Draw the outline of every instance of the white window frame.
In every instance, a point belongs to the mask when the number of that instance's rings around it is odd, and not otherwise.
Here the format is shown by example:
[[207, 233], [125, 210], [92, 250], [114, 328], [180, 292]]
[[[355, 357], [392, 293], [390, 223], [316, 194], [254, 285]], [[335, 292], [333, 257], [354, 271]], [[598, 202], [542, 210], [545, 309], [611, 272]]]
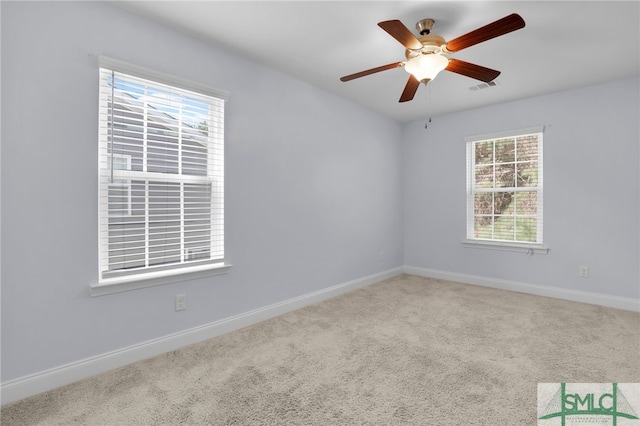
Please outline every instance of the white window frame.
[[[224, 139], [223, 130], [224, 104], [228, 98], [227, 92], [113, 59], [100, 56], [99, 63], [101, 75], [106, 72], [122, 74], [147, 81], [164, 88], [173, 88], [177, 91], [215, 99], [217, 112], [211, 119], [210, 125], [214, 125], [209, 136], [215, 143], [207, 149], [207, 175], [201, 177], [180, 172], [176, 174], [151, 172], [137, 170], [132, 170], [132, 160], [130, 156], [126, 159], [127, 165], [126, 170], [117, 170], [109, 165], [116, 156], [127, 158], [125, 155], [108, 152], [110, 130], [105, 123], [113, 120], [105, 118], [109, 111], [110, 97], [114, 93], [105, 93], [101, 76], [99, 141], [100, 145], [98, 166], [99, 172], [99, 268], [97, 282], [90, 284], [90, 293], [94, 296], [129, 290], [224, 273], [231, 267], [224, 259]], [[109, 219], [114, 219], [108, 208], [108, 188], [113, 185], [123, 186], [121, 182], [128, 182], [129, 204], [128, 215], [132, 215], [131, 182], [135, 180], [150, 182], [156, 182], [158, 178], [162, 182], [180, 182], [180, 239], [181, 253], [179, 262], [154, 266], [145, 261], [145, 266], [118, 270], [109, 270]], [[212, 185], [211, 206], [211, 255], [208, 259], [188, 258], [189, 249], [184, 241], [185, 232], [183, 215], [187, 214], [185, 210], [185, 186], [194, 183], [207, 183]], [[148, 258], [148, 242], [144, 257]], [[146, 221], [150, 220], [145, 212]], [[150, 197], [146, 194], [145, 201]]]
[[[529, 254], [547, 254], [549, 250], [543, 243], [543, 141], [544, 126], [536, 126], [528, 128], [471, 136], [465, 138], [466, 145], [467, 165], [466, 171], [467, 175], [466, 232], [466, 239], [462, 242], [466, 247], [525, 252]], [[475, 143], [524, 136], [532, 134], [538, 134], [538, 182], [536, 187], [513, 187], [496, 189], [476, 189], [475, 176]], [[536, 242], [528, 242], [481, 238], [475, 238], [475, 217], [474, 204], [476, 194], [481, 192], [490, 193], [504, 192], [504, 191], [516, 193], [522, 191], [533, 191], [537, 192], [536, 225]]]

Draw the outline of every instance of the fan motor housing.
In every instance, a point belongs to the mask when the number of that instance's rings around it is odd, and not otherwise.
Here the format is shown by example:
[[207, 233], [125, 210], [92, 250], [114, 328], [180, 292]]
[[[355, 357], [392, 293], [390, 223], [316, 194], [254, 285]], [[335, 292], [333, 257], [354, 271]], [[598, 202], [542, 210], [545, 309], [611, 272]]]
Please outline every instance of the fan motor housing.
[[444, 38], [438, 35], [434, 34], [429, 34], [417, 38], [422, 43], [423, 47], [420, 49], [406, 49], [405, 53], [406, 59], [411, 59], [421, 54], [430, 54], [434, 53], [437, 54], [446, 53], [444, 49], [446, 42]]

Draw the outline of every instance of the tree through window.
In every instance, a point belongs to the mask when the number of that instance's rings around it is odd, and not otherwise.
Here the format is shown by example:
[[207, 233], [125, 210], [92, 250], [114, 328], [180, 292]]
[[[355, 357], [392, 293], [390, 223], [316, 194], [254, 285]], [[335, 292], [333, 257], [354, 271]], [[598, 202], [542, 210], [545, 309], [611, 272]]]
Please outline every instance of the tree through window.
[[521, 243], [542, 244], [542, 129], [535, 128], [493, 137], [467, 138], [467, 239]]

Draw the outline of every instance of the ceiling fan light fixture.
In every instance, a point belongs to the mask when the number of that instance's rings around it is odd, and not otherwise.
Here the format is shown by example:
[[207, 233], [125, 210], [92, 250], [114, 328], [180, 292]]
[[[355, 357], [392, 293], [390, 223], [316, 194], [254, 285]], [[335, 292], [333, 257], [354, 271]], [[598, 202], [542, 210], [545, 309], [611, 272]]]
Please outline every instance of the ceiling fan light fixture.
[[416, 78], [419, 82], [427, 82], [434, 79], [438, 73], [446, 68], [449, 62], [449, 60], [444, 56], [440, 54], [422, 54], [410, 59], [405, 65], [405, 70]]
[[413, 99], [421, 83], [425, 84], [436, 77], [440, 71], [444, 70], [482, 81], [488, 85], [500, 75], [500, 71], [495, 70], [453, 58], [449, 59], [445, 55], [450, 54], [511, 32], [523, 28], [526, 24], [520, 15], [514, 13], [503, 18], [465, 34], [447, 42], [441, 35], [430, 34], [435, 21], [431, 19], [424, 19], [418, 22], [416, 28], [421, 35], [418, 39], [401, 21], [396, 19], [379, 22], [378, 26], [399, 42], [405, 47], [406, 62], [396, 62], [341, 77], [340, 81], [349, 81], [353, 79], [396, 68], [403, 67], [410, 75], [400, 98], [398, 102], [406, 102]]

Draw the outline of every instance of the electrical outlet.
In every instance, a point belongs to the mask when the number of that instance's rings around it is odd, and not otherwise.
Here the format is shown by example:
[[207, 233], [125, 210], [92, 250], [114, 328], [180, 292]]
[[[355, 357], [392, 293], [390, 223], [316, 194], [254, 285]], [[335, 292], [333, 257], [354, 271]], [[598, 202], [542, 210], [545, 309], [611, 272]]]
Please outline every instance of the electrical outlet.
[[580, 266], [579, 267], [579, 276], [584, 278], [588, 278], [589, 276], [589, 267], [587, 266], [582, 265]]
[[182, 295], [177, 295], [175, 299], [175, 310], [178, 311], [186, 310], [186, 294], [180, 294]]

